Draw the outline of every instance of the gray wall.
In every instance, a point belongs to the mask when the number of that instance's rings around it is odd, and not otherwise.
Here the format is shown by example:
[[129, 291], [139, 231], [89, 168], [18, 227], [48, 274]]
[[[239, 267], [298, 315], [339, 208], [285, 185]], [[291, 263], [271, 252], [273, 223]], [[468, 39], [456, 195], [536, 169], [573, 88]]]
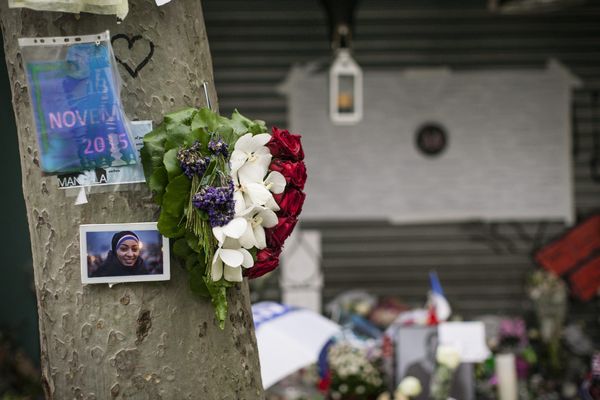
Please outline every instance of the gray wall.
[[[364, 0], [357, 13], [354, 52], [359, 63], [366, 70], [445, 65], [458, 70], [517, 68], [542, 68], [549, 57], [556, 57], [584, 81], [584, 87], [574, 92], [574, 136], [575, 190], [577, 213], [580, 218], [600, 208], [600, 183], [592, 180], [589, 167], [593, 149], [593, 123], [600, 132], [600, 110], [593, 116], [592, 93], [600, 89], [600, 5], [577, 6], [557, 12], [537, 15], [505, 16], [491, 14], [486, 9], [486, 1]], [[475, 221], [456, 224], [442, 224], [395, 226], [382, 221], [358, 222], [321, 221], [303, 225], [308, 229], [319, 229], [323, 235], [324, 300], [328, 300], [346, 289], [363, 288], [380, 295], [398, 295], [410, 303], [422, 304], [428, 285], [426, 273], [431, 269], [437, 270], [454, 308], [465, 316], [489, 312], [519, 314], [527, 304], [524, 288], [527, 275], [536, 268], [530, 257], [534, 250], [564, 230], [562, 223], [550, 221], [486, 224]], [[204, 0], [205, 14], [222, 113], [226, 114], [237, 108], [246, 115], [265, 120], [270, 124], [286, 127], [286, 100], [276, 89], [293, 63], [317, 60], [328, 62], [330, 54], [324, 15], [317, 1], [279, 0]], [[583, 307], [576, 304], [577, 314], [595, 324], [600, 307], [597, 300]], [[277, 277], [271, 276], [262, 295], [268, 298], [278, 298]]]

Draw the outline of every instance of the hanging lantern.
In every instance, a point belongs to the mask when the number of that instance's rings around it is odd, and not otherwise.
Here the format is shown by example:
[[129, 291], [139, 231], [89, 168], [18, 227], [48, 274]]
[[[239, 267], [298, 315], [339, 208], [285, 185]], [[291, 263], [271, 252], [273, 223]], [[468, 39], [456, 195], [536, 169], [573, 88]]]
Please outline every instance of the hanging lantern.
[[348, 48], [339, 48], [336, 52], [336, 57], [329, 71], [330, 95], [330, 117], [333, 123], [338, 124], [355, 124], [361, 121], [363, 113], [363, 89], [362, 70], [352, 57]]

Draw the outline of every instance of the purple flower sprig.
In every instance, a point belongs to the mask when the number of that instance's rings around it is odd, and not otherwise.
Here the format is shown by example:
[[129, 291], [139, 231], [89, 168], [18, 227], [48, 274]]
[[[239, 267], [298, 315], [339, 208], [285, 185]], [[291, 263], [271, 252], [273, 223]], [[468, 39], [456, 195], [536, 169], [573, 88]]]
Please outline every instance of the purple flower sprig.
[[195, 176], [202, 177], [210, 162], [210, 157], [203, 156], [200, 150], [201, 145], [199, 141], [197, 141], [189, 147], [184, 147], [180, 148], [177, 154], [177, 158], [184, 173], [190, 180]]
[[199, 192], [194, 195], [192, 199], [192, 204], [197, 208], [204, 211], [208, 214], [211, 227], [227, 225], [234, 217], [235, 211], [235, 203], [233, 199], [234, 187], [232, 180], [230, 178], [228, 185], [219, 187], [211, 186], [205, 186], [201, 188]]
[[216, 139], [211, 139], [208, 144], [208, 147], [211, 152], [215, 155], [221, 155], [226, 158], [227, 158], [229, 154], [228, 149], [228, 145], [221, 139], [223, 138], [218, 138], [215, 140]]

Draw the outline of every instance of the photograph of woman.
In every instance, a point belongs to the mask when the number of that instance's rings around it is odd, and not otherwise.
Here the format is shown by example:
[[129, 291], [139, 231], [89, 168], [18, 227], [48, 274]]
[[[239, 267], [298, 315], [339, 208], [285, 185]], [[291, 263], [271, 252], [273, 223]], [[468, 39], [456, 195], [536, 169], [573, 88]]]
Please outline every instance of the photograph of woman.
[[168, 261], [168, 242], [156, 229], [156, 224], [150, 223], [134, 224], [81, 225], [82, 279], [83, 283], [93, 283], [154, 280], [164, 280], [169, 279]]
[[92, 277], [133, 275], [148, 274], [143, 258], [140, 257], [141, 245], [138, 235], [131, 231], [122, 231], [113, 235], [111, 244], [111, 248], [106, 259], [94, 272], [89, 275]]

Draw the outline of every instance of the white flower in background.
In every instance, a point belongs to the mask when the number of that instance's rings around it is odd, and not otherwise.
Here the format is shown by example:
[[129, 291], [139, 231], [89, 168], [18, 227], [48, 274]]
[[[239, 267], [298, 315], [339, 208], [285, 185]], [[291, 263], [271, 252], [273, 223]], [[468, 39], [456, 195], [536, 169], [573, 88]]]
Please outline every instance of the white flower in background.
[[247, 229], [248, 223], [245, 218], [235, 218], [227, 224], [221, 227], [213, 227], [213, 234], [220, 244], [215, 252], [211, 266], [211, 277], [213, 281], [218, 281], [224, 277], [226, 281], [235, 282], [242, 282], [242, 271], [241, 267], [250, 268], [255, 264], [252, 255], [245, 249], [241, 245], [238, 240]]
[[377, 400], [391, 400], [391, 397], [389, 393], [387, 392], [382, 392], [377, 398]]
[[416, 378], [412, 376], [407, 376], [402, 380], [398, 386], [397, 391], [403, 395], [409, 397], [415, 397], [419, 395], [422, 391], [422, 387], [420, 381]]
[[235, 209], [236, 215], [243, 213], [249, 208], [253, 206], [265, 206], [275, 211], [279, 210], [278, 204], [274, 201], [272, 193], [279, 194], [283, 192], [286, 184], [285, 177], [280, 173], [276, 171], [272, 171], [263, 181], [264, 174], [258, 181], [245, 183], [239, 182], [234, 179], [235, 189], [233, 197], [235, 202]]
[[269, 149], [265, 146], [271, 138], [270, 134], [263, 134], [253, 135], [249, 133], [240, 137], [235, 144], [230, 160], [231, 164], [231, 174], [237, 176], [242, 184], [253, 182], [262, 181], [268, 170], [272, 157]]
[[436, 353], [436, 358], [438, 363], [447, 367], [452, 370], [456, 369], [460, 363], [460, 354], [456, 348], [452, 346], [446, 345], [438, 345]]
[[246, 218], [248, 223], [246, 229], [239, 239], [241, 246], [247, 249], [254, 247], [258, 249], [263, 249], [267, 246], [264, 228], [272, 228], [278, 224], [278, 218], [274, 211], [268, 208], [258, 206], [247, 210], [246, 212], [239, 215]]
[[367, 301], [360, 301], [354, 306], [354, 310], [358, 315], [363, 316], [367, 316], [371, 310], [372, 309], [372, 305]]

